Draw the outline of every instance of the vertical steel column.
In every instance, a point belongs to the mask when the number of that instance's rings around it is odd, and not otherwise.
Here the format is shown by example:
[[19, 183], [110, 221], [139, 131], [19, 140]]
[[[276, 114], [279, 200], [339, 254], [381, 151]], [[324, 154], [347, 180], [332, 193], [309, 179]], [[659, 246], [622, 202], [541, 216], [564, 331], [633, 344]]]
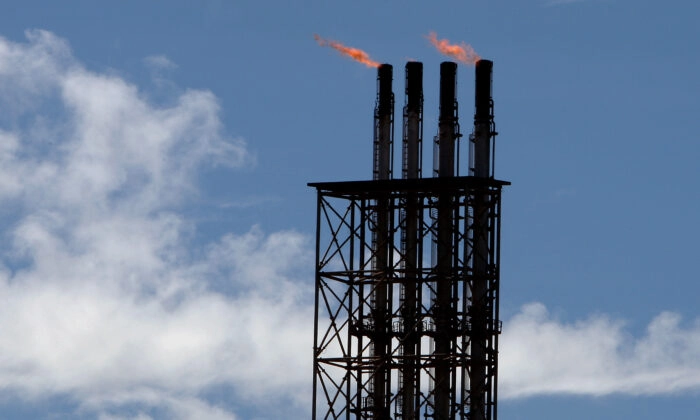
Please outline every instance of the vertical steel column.
[[319, 328], [321, 277], [321, 249], [320, 251], [321, 236], [322, 196], [317, 193], [316, 214], [316, 233], [315, 238], [316, 242], [315, 249], [315, 269], [314, 282], [315, 286], [314, 297], [314, 338], [313, 349], [314, 355], [313, 380], [312, 420], [316, 420], [317, 404], [317, 390], [319, 385], [318, 380], [320, 375], [321, 369], [317, 361], [321, 354], [319, 346]]
[[[372, 315], [374, 330], [372, 334], [373, 356], [375, 361], [372, 380], [372, 396], [371, 401], [374, 420], [390, 420], [390, 370], [391, 338], [391, 278], [390, 254], [392, 247], [392, 237], [390, 233], [390, 204], [388, 199], [378, 199], [376, 203], [375, 224], [373, 234], [373, 270]], [[374, 165], [374, 180], [389, 180], [392, 175], [392, 163], [394, 99], [392, 89], [393, 67], [384, 63], [378, 69], [378, 95], [375, 113]]]

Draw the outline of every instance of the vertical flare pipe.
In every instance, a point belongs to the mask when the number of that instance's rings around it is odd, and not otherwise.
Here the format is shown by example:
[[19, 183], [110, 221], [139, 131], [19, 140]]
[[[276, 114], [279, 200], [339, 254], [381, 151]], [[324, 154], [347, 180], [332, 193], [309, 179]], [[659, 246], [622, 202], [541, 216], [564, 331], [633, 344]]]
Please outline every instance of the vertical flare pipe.
[[491, 158], [491, 139], [494, 133], [492, 131], [493, 120], [491, 91], [492, 79], [492, 69], [493, 65], [492, 61], [486, 60], [480, 60], [476, 63], [475, 78], [475, 104], [474, 133], [473, 137], [474, 145], [473, 152], [474, 150], [473, 163], [474, 161], [473, 175], [484, 178], [492, 177]]
[[[486, 190], [475, 196], [474, 204], [473, 265], [472, 298], [470, 312], [472, 329], [471, 334], [471, 346], [469, 378], [470, 390], [470, 420], [488, 420], [491, 408], [487, 403], [490, 399], [487, 394], [491, 392], [495, 384], [489, 383], [489, 370], [495, 362], [489, 352], [491, 337], [494, 333], [494, 304], [488, 293], [495, 285], [491, 284], [489, 242], [489, 195]], [[475, 177], [486, 178], [492, 177], [491, 158], [492, 137], [495, 133], [493, 129], [493, 111], [491, 94], [492, 74], [492, 62], [487, 60], [479, 60], [476, 65], [475, 88], [475, 110], [473, 140], [473, 173]]]
[[410, 179], [421, 177], [422, 152], [421, 148], [422, 138], [423, 106], [423, 88], [422, 84], [423, 68], [423, 64], [419, 62], [408, 62], [405, 67], [406, 75], [406, 85], [405, 89], [406, 101], [404, 112], [403, 174], [403, 178]]
[[[375, 207], [372, 246], [373, 289], [370, 302], [374, 329], [371, 336], [372, 342], [373, 372], [371, 378], [371, 410], [375, 420], [390, 420], [390, 377], [389, 362], [391, 338], [391, 324], [390, 319], [391, 309], [390, 291], [391, 261], [390, 254], [392, 238], [390, 232], [390, 203], [388, 198], [376, 200]], [[392, 89], [393, 67], [383, 63], [378, 69], [378, 92], [375, 113], [374, 157], [374, 180], [384, 180], [392, 178], [394, 97]]]
[[456, 84], [457, 64], [453, 62], [442, 62], [440, 68], [440, 104], [438, 136], [439, 148], [439, 177], [453, 177], [455, 174], [455, 143], [459, 136], [458, 131], [457, 101], [456, 98]]
[[[453, 348], [454, 334], [452, 330], [453, 308], [453, 289], [454, 229], [455, 223], [453, 197], [449, 194], [444, 193], [439, 195], [438, 201], [437, 240], [436, 292], [432, 310], [435, 323], [435, 346], [434, 419], [439, 420], [448, 420], [451, 416], [451, 404], [454, 388], [451, 379], [450, 359]], [[455, 173], [455, 143], [458, 138], [458, 124], [456, 90], [456, 79], [457, 65], [453, 62], [442, 62], [440, 69], [440, 104], [438, 142], [439, 163], [438, 174], [440, 178], [454, 177]]]
[[[404, 280], [401, 285], [401, 314], [403, 330], [400, 338], [403, 358], [399, 384], [401, 419], [418, 419], [418, 408], [420, 404], [417, 393], [420, 385], [419, 365], [416, 355], [420, 354], [419, 345], [418, 325], [420, 318], [418, 301], [419, 277], [418, 272], [419, 262], [418, 251], [420, 220], [419, 200], [415, 193], [408, 193], [406, 197], [406, 205], [402, 219], [402, 236], [401, 247], [403, 262]], [[423, 102], [423, 88], [422, 84], [423, 66], [421, 62], [408, 62], [405, 67], [406, 77], [403, 131], [402, 171], [404, 179], [415, 179], [421, 177]]]
[[392, 89], [393, 67], [388, 64], [381, 64], [378, 69], [378, 88], [377, 101], [375, 109], [374, 158], [373, 170], [375, 180], [391, 179], [392, 175], [393, 133], [394, 97]]

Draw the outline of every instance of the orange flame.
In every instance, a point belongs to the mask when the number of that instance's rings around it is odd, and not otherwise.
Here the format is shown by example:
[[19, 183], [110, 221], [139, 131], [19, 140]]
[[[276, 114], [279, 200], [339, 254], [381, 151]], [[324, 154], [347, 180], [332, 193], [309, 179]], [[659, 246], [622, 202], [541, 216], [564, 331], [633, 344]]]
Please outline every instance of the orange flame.
[[336, 41], [323, 39], [318, 35], [314, 33], [314, 38], [320, 46], [328, 46], [338, 51], [342, 54], [351, 58], [367, 66], [367, 67], [376, 68], [381, 64], [373, 60], [372, 60], [366, 52], [360, 49], [346, 46]]
[[446, 55], [466, 64], [475, 64], [480, 58], [480, 57], [471, 46], [463, 42], [459, 44], [450, 44], [449, 40], [445, 39], [438, 40], [436, 32], [430, 32], [427, 37], [433, 46], [435, 46], [442, 54]]

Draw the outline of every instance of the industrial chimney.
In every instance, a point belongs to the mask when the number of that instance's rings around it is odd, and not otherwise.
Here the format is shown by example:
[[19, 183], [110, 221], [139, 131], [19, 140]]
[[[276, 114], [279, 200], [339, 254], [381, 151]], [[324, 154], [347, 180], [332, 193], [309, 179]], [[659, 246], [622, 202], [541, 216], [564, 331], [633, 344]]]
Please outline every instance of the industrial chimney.
[[[405, 207], [400, 210], [401, 229], [400, 250], [402, 257], [399, 274], [405, 279], [399, 285], [399, 299], [397, 312], [400, 316], [397, 329], [400, 335], [398, 342], [403, 359], [398, 375], [397, 401], [400, 405], [396, 410], [405, 418], [414, 418], [420, 405], [419, 396], [420, 385], [419, 364], [416, 358], [420, 353], [420, 327], [422, 323], [420, 316], [421, 310], [419, 304], [421, 287], [420, 282], [421, 246], [419, 233], [421, 228], [423, 209], [418, 195], [412, 192], [406, 192]], [[402, 158], [403, 178], [407, 180], [416, 180], [421, 177], [422, 157], [423, 91], [422, 79], [423, 75], [423, 64], [418, 62], [410, 62], [406, 64], [405, 103], [403, 121], [403, 147]]]
[[392, 65], [385, 64], [378, 66], [377, 100], [374, 114], [373, 175], [371, 180], [308, 184], [317, 190], [317, 237], [316, 242], [313, 419], [374, 420], [496, 420], [498, 341], [502, 323], [498, 320], [501, 190], [508, 182], [495, 180], [493, 170], [495, 128], [491, 92], [492, 61], [483, 60], [476, 62], [474, 127], [470, 139], [468, 176], [459, 176], [459, 130], [457, 91], [457, 63], [445, 62], [440, 65], [440, 108], [433, 160], [434, 177], [422, 177], [423, 93], [423, 63], [406, 63], [400, 178], [393, 178], [394, 99]]
[[393, 148], [393, 130], [394, 98], [392, 89], [393, 67], [388, 64], [383, 64], [378, 67], [377, 86], [377, 97], [375, 109], [374, 156], [374, 180], [381, 180], [392, 178]]
[[[371, 203], [375, 208], [370, 225], [372, 236], [372, 276], [376, 281], [371, 292], [370, 311], [367, 318], [372, 326], [369, 336], [371, 343], [371, 353], [374, 360], [374, 372], [369, 384], [370, 394], [364, 404], [367, 411], [372, 413], [373, 419], [389, 419], [389, 398], [391, 391], [388, 357], [391, 353], [391, 285], [392, 269], [391, 256], [392, 240], [389, 227], [391, 217], [389, 200], [381, 197]], [[378, 91], [375, 112], [374, 155], [374, 180], [388, 180], [392, 178], [393, 164], [393, 131], [394, 97], [392, 89], [393, 67], [388, 64], [383, 64], [378, 67]]]

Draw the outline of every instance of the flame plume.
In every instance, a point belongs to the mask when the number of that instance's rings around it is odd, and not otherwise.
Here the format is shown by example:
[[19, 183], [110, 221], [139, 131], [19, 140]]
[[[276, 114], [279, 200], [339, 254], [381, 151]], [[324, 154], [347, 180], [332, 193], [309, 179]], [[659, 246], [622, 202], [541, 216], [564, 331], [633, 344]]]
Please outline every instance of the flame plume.
[[438, 40], [436, 32], [430, 32], [427, 37], [433, 46], [437, 48], [439, 52], [465, 64], [470, 64], [474, 65], [480, 58], [480, 57], [471, 46], [463, 42], [459, 44], [450, 44], [449, 40], [445, 39]]
[[377, 68], [381, 64], [373, 60], [372, 60], [366, 52], [360, 49], [346, 46], [336, 41], [323, 39], [318, 35], [314, 33], [314, 38], [320, 46], [328, 46], [338, 51], [342, 54], [371, 68]]

